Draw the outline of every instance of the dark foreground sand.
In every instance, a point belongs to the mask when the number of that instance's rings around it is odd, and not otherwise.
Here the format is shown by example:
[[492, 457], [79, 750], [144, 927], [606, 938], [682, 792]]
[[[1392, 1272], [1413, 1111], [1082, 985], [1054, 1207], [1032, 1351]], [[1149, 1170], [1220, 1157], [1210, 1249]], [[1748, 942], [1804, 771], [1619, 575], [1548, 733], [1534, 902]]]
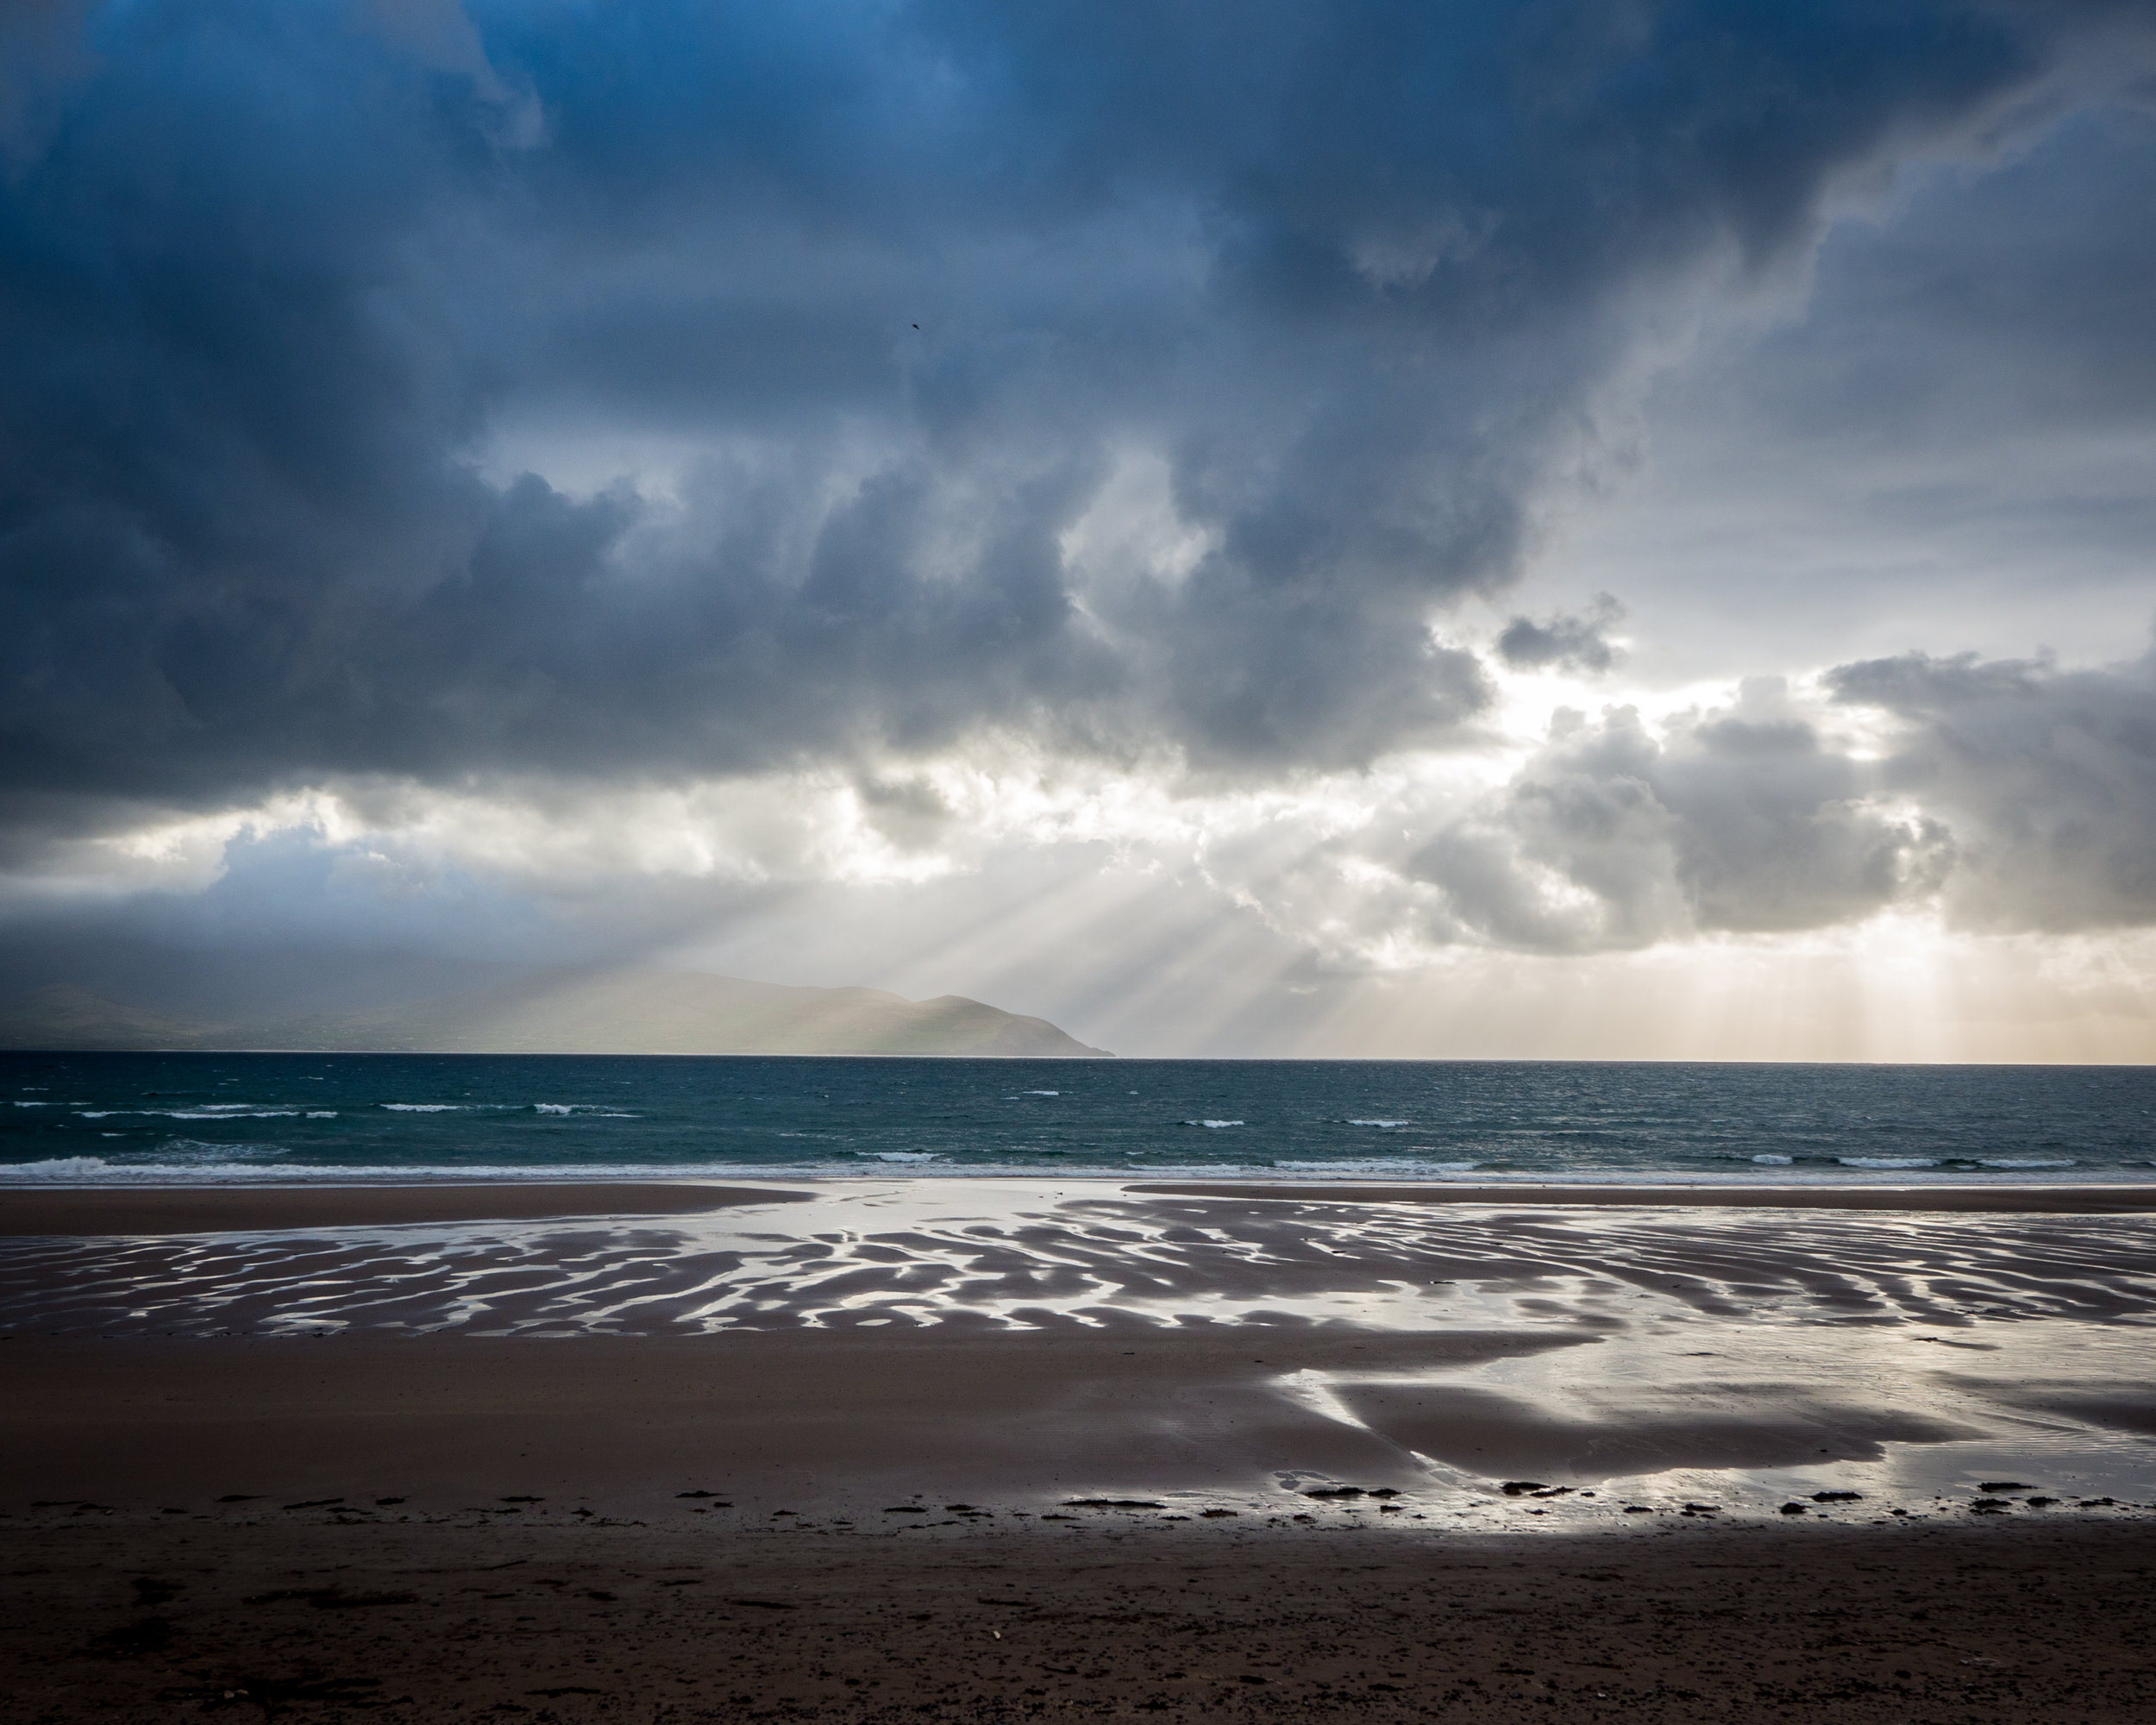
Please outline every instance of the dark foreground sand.
[[264, 1528], [184, 1521], [144, 1529], [80, 1521], [64, 1535], [0, 1532], [0, 1710], [27, 1725], [194, 1719], [1002, 1721], [1134, 1716], [1169, 1720], [1813, 1721], [1836, 1725], [2146, 1721], [2156, 1707], [2156, 1542], [2144, 1526], [1981, 1525], [1824, 1530], [1668, 1523], [1665, 1534], [1401, 1539], [1379, 1531], [1248, 1531], [1238, 1521], [1170, 1526], [1112, 1511], [1084, 1521], [907, 1534], [774, 1521], [787, 1530], [711, 1535], [636, 1527], [316, 1526]]
[[461, 1185], [448, 1183], [404, 1186], [0, 1189], [0, 1236], [137, 1235], [444, 1222], [544, 1220], [584, 1216], [628, 1217], [698, 1213], [724, 1207], [799, 1200], [808, 1195], [774, 1188], [674, 1183], [504, 1182]]

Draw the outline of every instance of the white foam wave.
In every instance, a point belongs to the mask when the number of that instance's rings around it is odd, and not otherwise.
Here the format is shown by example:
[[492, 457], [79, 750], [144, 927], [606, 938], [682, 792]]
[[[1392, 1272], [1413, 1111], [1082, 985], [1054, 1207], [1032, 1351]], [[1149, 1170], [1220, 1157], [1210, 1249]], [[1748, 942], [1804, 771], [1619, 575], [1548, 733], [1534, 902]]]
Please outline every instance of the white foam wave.
[[25, 1101], [16, 1100], [11, 1104], [16, 1107], [29, 1108], [47, 1107], [60, 1106], [54, 1102], [38, 1101]]
[[1765, 1165], [1782, 1166], [1792, 1165], [1793, 1158], [1788, 1155], [1769, 1154], [1763, 1153], [1752, 1156], [1750, 1159], [1755, 1164]]
[[1276, 1170], [1298, 1174], [1337, 1175], [1430, 1176], [1469, 1173], [1481, 1165], [1474, 1161], [1436, 1162], [1405, 1157], [1340, 1159], [1323, 1161], [1282, 1161], [1273, 1164]]
[[853, 1154], [867, 1158], [893, 1164], [921, 1164], [941, 1160], [940, 1153], [919, 1151], [856, 1151]]
[[312, 1119], [334, 1119], [338, 1117], [338, 1111], [329, 1110], [309, 1111], [304, 1118]]
[[541, 1102], [532, 1104], [533, 1111], [537, 1113], [559, 1116], [567, 1116], [574, 1113], [573, 1105], [566, 1105]]
[[464, 1111], [468, 1105], [430, 1104], [413, 1104], [386, 1102], [377, 1105], [385, 1110], [397, 1112], [431, 1113]]
[[1919, 1157], [1843, 1157], [1835, 1158], [1842, 1166], [1883, 1170], [1904, 1170], [1934, 1167], [1938, 1165], [1936, 1159]]
[[1181, 1123], [1185, 1126], [1214, 1129], [1243, 1126], [1247, 1123], [1241, 1120], [1225, 1120], [1205, 1119], [1194, 1120], [1185, 1120]]
[[1024, 1095], [1043, 1096], [1060, 1096], [1060, 1091], [1050, 1089], [1037, 1089], [1023, 1092]]
[[2072, 1167], [2078, 1164], [2073, 1158], [1982, 1158], [1979, 1164], [1987, 1167], [2002, 1169], [2044, 1169]]
[[78, 1119], [100, 1120], [121, 1115], [188, 1120], [222, 1120], [296, 1117], [301, 1111], [296, 1108], [259, 1107], [250, 1105], [220, 1105], [192, 1109], [114, 1109], [78, 1111]]
[[1351, 1126], [1365, 1126], [1383, 1129], [1393, 1129], [1410, 1126], [1412, 1122], [1402, 1120], [1364, 1119], [1349, 1119], [1346, 1123]]

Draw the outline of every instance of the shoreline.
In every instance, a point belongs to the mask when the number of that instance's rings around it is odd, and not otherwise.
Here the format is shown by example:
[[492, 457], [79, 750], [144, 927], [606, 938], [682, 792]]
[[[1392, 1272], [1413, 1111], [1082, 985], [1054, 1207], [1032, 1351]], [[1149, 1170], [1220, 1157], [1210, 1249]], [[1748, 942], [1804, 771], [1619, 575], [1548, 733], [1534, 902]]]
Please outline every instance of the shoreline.
[[0, 1238], [188, 1234], [367, 1226], [683, 1216], [764, 1204], [812, 1202], [821, 1195], [885, 1187], [926, 1190], [933, 1181], [992, 1194], [1000, 1188], [1031, 1192], [1052, 1186], [1077, 1195], [1373, 1206], [1532, 1207], [2078, 1215], [2156, 1214], [2156, 1180], [2143, 1185], [2066, 1182], [1927, 1187], [1849, 1182], [1758, 1185], [1640, 1182], [1498, 1183], [1150, 1180], [1126, 1176], [851, 1175], [787, 1182], [585, 1179], [480, 1181], [369, 1179], [278, 1183], [0, 1187]]

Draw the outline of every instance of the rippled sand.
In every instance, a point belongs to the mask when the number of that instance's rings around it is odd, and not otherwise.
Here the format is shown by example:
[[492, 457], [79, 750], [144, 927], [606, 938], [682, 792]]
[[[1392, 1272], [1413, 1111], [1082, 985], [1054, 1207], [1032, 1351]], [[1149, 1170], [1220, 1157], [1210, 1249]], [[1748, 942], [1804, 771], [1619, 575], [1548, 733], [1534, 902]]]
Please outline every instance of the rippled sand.
[[[291, 1338], [379, 1342], [665, 1340], [688, 1347], [645, 1362], [659, 1376], [724, 1373], [724, 1413], [694, 1402], [671, 1414], [764, 1466], [797, 1417], [911, 1423], [954, 1491], [984, 1470], [1002, 1489], [1052, 1492], [1051, 1473], [1100, 1491], [1222, 1490], [1277, 1502], [1330, 1483], [1417, 1491], [1453, 1517], [1610, 1519], [1629, 1496], [1715, 1496], [1726, 1512], [1774, 1513], [1821, 1490], [1858, 1490], [1870, 1514], [1973, 1502], [1985, 1481], [2026, 1484], [2001, 1502], [2156, 1496], [2156, 1400], [2146, 1387], [2149, 1327], [2156, 1316], [2156, 1216], [1786, 1209], [1344, 1201], [1336, 1195], [1185, 1194], [1009, 1180], [839, 1183], [665, 1220], [438, 1222], [195, 1235], [19, 1239], [0, 1247], [0, 1322], [27, 1340]], [[578, 1391], [554, 1381], [597, 1370], [588, 1355], [467, 1351], [454, 1370], [494, 1375], [511, 1409]], [[885, 1445], [851, 1440], [822, 1453], [822, 1477], [902, 1478]], [[938, 1392], [925, 1411], [879, 1385], [877, 1362], [900, 1361]], [[419, 1382], [447, 1355], [403, 1353], [382, 1370]], [[1573, 1491], [1529, 1503], [1498, 1491], [1518, 1478]], [[758, 1390], [783, 1378], [794, 1385], [784, 1407]], [[582, 1461], [563, 1460], [589, 1490], [603, 1483]]]

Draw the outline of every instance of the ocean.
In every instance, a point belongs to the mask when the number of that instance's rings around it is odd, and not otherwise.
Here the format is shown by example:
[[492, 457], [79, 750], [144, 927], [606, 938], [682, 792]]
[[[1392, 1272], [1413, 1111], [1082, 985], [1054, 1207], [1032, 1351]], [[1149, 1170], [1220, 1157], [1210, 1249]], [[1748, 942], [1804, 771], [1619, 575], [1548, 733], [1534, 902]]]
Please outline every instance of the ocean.
[[822, 1177], [876, 1175], [1329, 1178], [1906, 1180], [2156, 1179], [2156, 1068], [1451, 1062], [1043, 1060], [421, 1055], [0, 1053], [0, 1183], [93, 1184], [436, 1178]]

